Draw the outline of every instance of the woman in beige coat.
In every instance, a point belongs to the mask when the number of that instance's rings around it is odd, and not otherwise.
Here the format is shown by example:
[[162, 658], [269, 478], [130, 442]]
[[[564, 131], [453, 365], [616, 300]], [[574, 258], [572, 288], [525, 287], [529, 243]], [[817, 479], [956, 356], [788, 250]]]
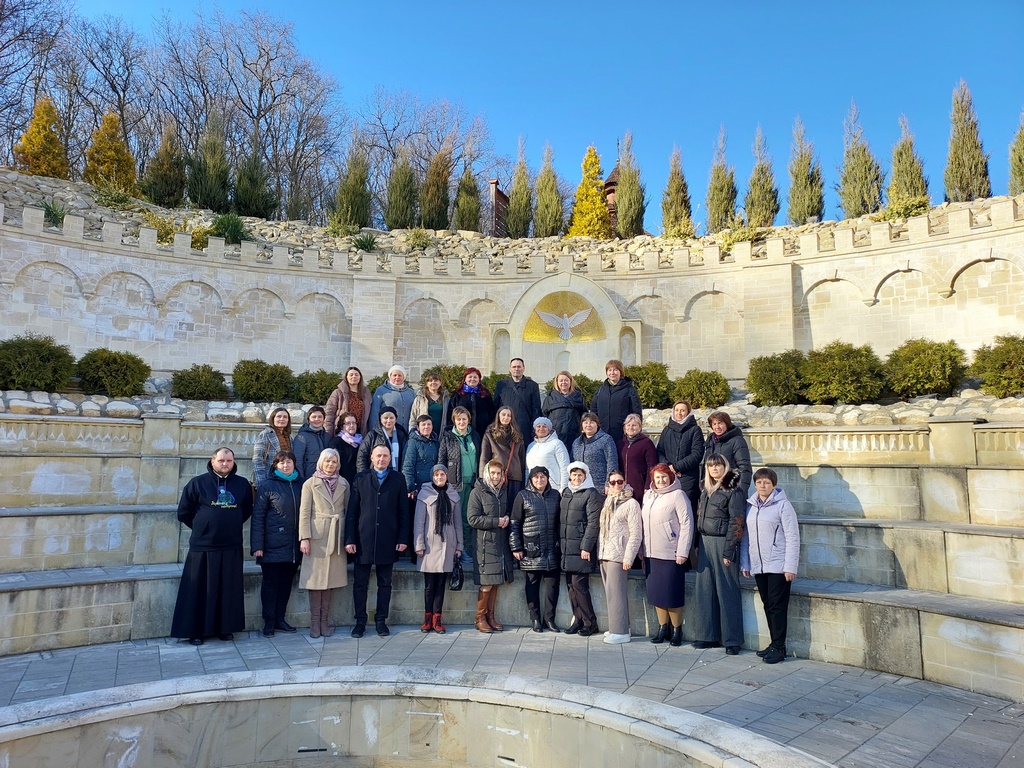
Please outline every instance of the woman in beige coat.
[[310, 616], [310, 637], [330, 636], [334, 633], [329, 620], [332, 590], [347, 585], [347, 555], [344, 548], [344, 526], [350, 491], [349, 483], [339, 475], [340, 460], [337, 450], [328, 448], [321, 452], [314, 475], [303, 484], [300, 504], [299, 525], [300, 551], [304, 554], [299, 579], [299, 587], [309, 590]]
[[598, 562], [605, 591], [609, 628], [603, 641], [609, 644], [621, 644], [630, 642], [629, 615], [627, 596], [628, 573], [642, 543], [641, 506], [633, 497], [633, 490], [625, 481], [625, 476], [620, 470], [612, 470], [608, 476], [605, 499], [600, 519], [598, 546]]
[[431, 471], [432, 482], [423, 484], [417, 497], [414, 521], [414, 546], [418, 559], [418, 566], [424, 577], [425, 619], [420, 631], [426, 633], [432, 630], [443, 635], [446, 631], [442, 618], [445, 584], [452, 572], [456, 561], [464, 550], [460, 494], [448, 483], [448, 469], [446, 465], [436, 464]]

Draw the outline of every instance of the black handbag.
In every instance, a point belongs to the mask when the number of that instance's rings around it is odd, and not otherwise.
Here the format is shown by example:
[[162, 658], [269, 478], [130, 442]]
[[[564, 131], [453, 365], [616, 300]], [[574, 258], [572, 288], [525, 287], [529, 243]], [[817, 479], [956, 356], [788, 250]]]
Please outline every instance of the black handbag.
[[449, 589], [451, 591], [462, 591], [464, 580], [464, 574], [462, 565], [460, 561], [456, 558], [450, 578]]

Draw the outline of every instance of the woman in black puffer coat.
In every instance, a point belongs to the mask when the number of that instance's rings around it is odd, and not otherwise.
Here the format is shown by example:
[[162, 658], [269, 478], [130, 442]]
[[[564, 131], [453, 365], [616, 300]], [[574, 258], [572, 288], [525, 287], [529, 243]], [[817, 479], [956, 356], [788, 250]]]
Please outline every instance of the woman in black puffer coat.
[[749, 495], [749, 487], [752, 477], [752, 467], [749, 448], [740, 428], [733, 425], [730, 415], [722, 410], [709, 414], [708, 423], [712, 433], [706, 439], [704, 457], [699, 477], [703, 483], [704, 466], [711, 455], [719, 455], [726, 459], [730, 468], [737, 473], [739, 487], [745, 498]]
[[692, 413], [692, 407], [688, 401], [680, 400], [673, 404], [672, 416], [660, 436], [657, 448], [659, 461], [670, 465], [676, 474], [682, 491], [690, 499], [691, 509], [696, 509], [700, 494], [699, 476], [705, 451], [704, 437], [701, 429]]
[[[550, 486], [548, 469], [539, 465], [531, 470], [527, 484], [515, 499], [511, 514], [511, 549], [526, 577], [525, 594], [535, 633], [546, 630], [559, 631], [554, 619], [559, 590], [558, 578], [560, 558], [559, 525], [560, 494]], [[541, 603], [541, 588], [543, 584], [543, 607]]]
[[484, 467], [484, 473], [477, 481], [469, 498], [468, 519], [477, 536], [477, 558], [476, 563], [480, 582], [475, 627], [481, 632], [503, 631], [504, 627], [494, 615], [499, 586], [514, 581], [515, 563], [510, 547], [510, 521], [507, 491], [502, 462], [493, 458]]
[[561, 563], [573, 613], [573, 620], [565, 633], [587, 637], [597, 632], [597, 620], [590, 595], [589, 580], [591, 574], [597, 571], [597, 553], [600, 518], [605, 496], [595, 488], [588, 466], [582, 462], [571, 462], [568, 468], [568, 486], [563, 490], [560, 509], [560, 535]]
[[272, 638], [277, 630], [291, 633], [297, 630], [284, 620], [294, 577], [301, 562], [298, 534], [298, 525], [302, 483], [302, 479], [295, 465], [295, 455], [289, 451], [280, 451], [274, 456], [271, 475], [258, 486], [250, 530], [250, 550], [262, 569], [261, 595], [262, 613], [264, 622], [263, 635]]

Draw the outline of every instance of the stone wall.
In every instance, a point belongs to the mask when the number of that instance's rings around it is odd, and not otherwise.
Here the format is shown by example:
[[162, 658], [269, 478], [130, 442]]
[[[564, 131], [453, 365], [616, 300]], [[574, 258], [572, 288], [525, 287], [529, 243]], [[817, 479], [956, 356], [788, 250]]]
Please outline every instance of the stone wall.
[[[872, 345], [882, 355], [912, 336], [954, 340], [970, 351], [1000, 334], [1019, 332], [1024, 316], [1024, 198], [996, 198], [937, 209], [898, 225], [864, 219], [800, 229], [776, 228], [764, 244], [738, 243], [727, 254], [711, 239], [687, 243], [647, 237], [626, 241], [493, 239], [473, 233], [434, 233], [434, 245], [422, 252], [410, 249], [405, 232], [377, 233], [379, 252], [366, 255], [314, 228], [290, 222], [253, 224], [262, 240], [228, 248], [215, 237], [205, 252], [192, 252], [188, 234], [177, 235], [173, 246], [158, 246], [154, 229], [139, 225], [137, 214], [68, 214], [61, 231], [45, 227], [42, 208], [0, 206], [0, 306], [6, 321], [0, 335], [32, 331], [52, 335], [78, 354], [99, 346], [135, 351], [157, 370], [176, 370], [201, 361], [227, 372], [240, 359], [257, 357], [301, 370], [342, 370], [351, 362], [372, 377], [397, 360], [408, 366], [414, 379], [428, 366], [441, 361], [473, 363], [484, 370], [505, 370], [509, 356], [524, 356], [530, 376], [543, 381], [562, 368], [599, 377], [609, 356], [630, 362], [664, 361], [676, 377], [691, 368], [715, 369], [734, 379], [745, 376], [748, 358], [796, 347], [806, 350], [839, 338]], [[559, 329], [542, 323], [538, 311], [566, 317], [590, 311], [579, 328]]]

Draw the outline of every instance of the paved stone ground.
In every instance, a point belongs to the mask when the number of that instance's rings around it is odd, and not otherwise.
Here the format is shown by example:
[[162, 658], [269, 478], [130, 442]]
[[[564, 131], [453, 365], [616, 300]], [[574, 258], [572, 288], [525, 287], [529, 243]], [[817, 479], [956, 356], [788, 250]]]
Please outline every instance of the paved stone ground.
[[600, 637], [582, 638], [516, 629], [487, 636], [467, 628], [450, 627], [447, 635], [423, 635], [415, 627], [394, 627], [390, 638], [379, 638], [371, 631], [357, 642], [344, 626], [330, 639], [311, 640], [307, 631], [265, 639], [259, 633], [237, 634], [233, 643], [213, 640], [198, 648], [170, 639], [128, 642], [0, 658], [0, 706], [135, 683], [222, 672], [364, 664], [421, 666], [531, 676], [584, 684], [661, 702], [739, 725], [844, 767], [913, 766], [1021, 768], [1024, 764], [1024, 705], [928, 682], [839, 665], [790, 658], [778, 665], [764, 665], [750, 650], [732, 658], [719, 649], [697, 651], [688, 644], [680, 648], [653, 645], [641, 637], [624, 646], [605, 645]]

